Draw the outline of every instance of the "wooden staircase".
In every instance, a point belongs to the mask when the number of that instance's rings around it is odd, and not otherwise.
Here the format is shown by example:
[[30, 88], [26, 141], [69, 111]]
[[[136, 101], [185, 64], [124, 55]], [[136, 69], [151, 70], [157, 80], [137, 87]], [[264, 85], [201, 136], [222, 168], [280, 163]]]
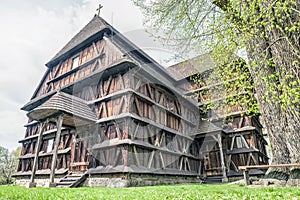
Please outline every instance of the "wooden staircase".
[[84, 172], [85, 173], [76, 172], [72, 172], [70, 173], [61, 179], [60, 180], [57, 184], [56, 187], [61, 187], [70, 188], [79, 186], [86, 178], [86, 173]]

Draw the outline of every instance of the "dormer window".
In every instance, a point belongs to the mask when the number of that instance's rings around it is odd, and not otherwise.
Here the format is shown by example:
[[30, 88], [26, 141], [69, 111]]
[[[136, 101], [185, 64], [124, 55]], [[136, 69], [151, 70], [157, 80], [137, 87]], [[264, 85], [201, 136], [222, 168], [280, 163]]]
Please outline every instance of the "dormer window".
[[72, 69], [74, 69], [79, 66], [79, 56], [77, 56], [73, 58], [72, 63]]

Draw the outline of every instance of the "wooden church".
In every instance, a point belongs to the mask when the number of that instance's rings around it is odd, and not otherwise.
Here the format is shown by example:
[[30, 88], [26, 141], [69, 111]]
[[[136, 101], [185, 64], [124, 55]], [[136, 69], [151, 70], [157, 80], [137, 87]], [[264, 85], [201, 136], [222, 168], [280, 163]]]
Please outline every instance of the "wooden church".
[[[60, 50], [46, 65], [47, 69], [31, 99], [21, 110], [27, 111], [28, 121], [24, 138], [19, 141], [22, 145], [22, 150], [17, 171], [14, 175], [17, 185], [61, 187], [92, 186], [121, 187], [163, 184], [196, 183], [213, 180], [225, 182], [241, 174], [237, 167], [241, 165], [264, 164], [268, 162], [265, 147], [265, 143], [258, 118], [242, 115], [243, 110], [237, 110], [230, 115], [234, 119], [228, 124], [225, 116], [208, 121], [198, 108], [208, 99], [204, 99], [207, 84], [194, 88], [190, 77], [196, 74], [202, 74], [215, 67], [208, 55], [203, 55], [192, 61], [171, 66], [166, 69], [159, 64], [126, 38], [99, 16], [95, 15], [91, 21]], [[252, 175], [262, 175], [264, 171], [251, 171]], [[189, 98], [194, 93], [200, 94], [201, 98]], [[202, 59], [201, 65], [195, 61]], [[187, 73], [190, 69], [194, 73]]]

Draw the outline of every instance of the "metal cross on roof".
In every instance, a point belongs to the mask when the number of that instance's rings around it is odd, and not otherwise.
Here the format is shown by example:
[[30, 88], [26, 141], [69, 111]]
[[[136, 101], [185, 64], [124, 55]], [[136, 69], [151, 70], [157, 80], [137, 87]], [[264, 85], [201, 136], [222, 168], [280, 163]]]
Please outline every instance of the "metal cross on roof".
[[100, 3], [99, 6], [96, 11], [98, 11], [98, 16], [100, 16], [100, 12], [103, 7]]

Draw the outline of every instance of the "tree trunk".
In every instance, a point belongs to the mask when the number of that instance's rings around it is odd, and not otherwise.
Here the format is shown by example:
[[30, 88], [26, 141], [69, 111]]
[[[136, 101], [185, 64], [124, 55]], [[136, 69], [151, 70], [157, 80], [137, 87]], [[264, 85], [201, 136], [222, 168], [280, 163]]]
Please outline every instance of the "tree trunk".
[[[257, 96], [260, 106], [260, 110], [267, 129], [272, 147], [272, 153], [273, 155], [272, 164], [291, 163], [290, 155], [285, 134], [286, 133], [285, 126], [283, 118], [284, 118], [280, 104], [272, 101], [274, 95], [278, 95], [278, 91], [274, 94], [269, 93], [270, 80], [265, 80], [261, 78], [264, 76], [270, 76], [275, 73], [274, 68], [270, 67], [267, 61], [273, 57], [270, 51], [264, 51], [268, 48], [268, 43], [266, 39], [254, 39], [248, 43], [247, 52], [251, 67], [251, 74], [255, 84], [255, 88]], [[286, 169], [280, 169], [285, 174], [281, 174], [275, 173], [279, 176], [275, 178], [282, 179], [282, 175], [286, 180]], [[274, 79], [272, 84], [276, 84]]]
[[[299, 40], [300, 36], [299, 32], [295, 32], [292, 34], [290, 34], [282, 28], [280, 26], [278, 29], [274, 29], [268, 34], [272, 41], [278, 41], [271, 46], [270, 47], [273, 55], [273, 59], [276, 68], [279, 75], [279, 80], [282, 85], [288, 85], [293, 82], [298, 83], [289, 89], [297, 86], [299, 90], [299, 64], [300, 62], [299, 55], [300, 45]], [[299, 101], [286, 106], [286, 109], [283, 110], [282, 122], [285, 129], [284, 135], [286, 140], [286, 144], [289, 151], [290, 163], [300, 163], [300, 151], [299, 153], [300, 145], [299, 140], [300, 136], [299, 105]], [[291, 179], [300, 178], [299, 169], [293, 169], [288, 173], [290, 174], [289, 178]], [[283, 23], [284, 28], [288, 26], [288, 20]], [[293, 97], [286, 94], [287, 98], [293, 99]], [[288, 92], [284, 91], [280, 91], [283, 95]], [[293, 19], [299, 21], [300, 21], [299, 13], [298, 15], [298, 19]], [[279, 39], [283, 36], [287, 37], [284, 39]]]
[[[255, 82], [255, 87], [260, 106], [260, 110], [266, 125], [272, 147], [272, 151], [273, 155], [272, 164], [295, 163], [300, 163], [300, 155], [299, 151], [300, 147], [299, 138], [300, 138], [299, 107], [299, 102], [285, 102], [294, 98], [288, 91], [294, 88], [299, 88], [299, 51], [300, 47], [299, 38], [299, 32], [295, 31], [292, 35], [280, 26], [287, 27], [291, 19], [287, 18], [284, 22], [267, 31], [267, 27], [261, 31], [265, 33], [265, 37], [261, 38], [253, 38], [253, 40], [248, 42], [247, 54], [251, 64], [251, 73]], [[276, 168], [268, 170], [267, 177], [287, 180], [289, 177], [289, 173], [288, 169], [280, 169]], [[291, 174], [289, 178], [300, 177], [300, 176]], [[294, 17], [298, 16], [294, 21], [300, 20], [298, 15], [294, 15]], [[298, 173], [300, 170], [292, 170]], [[289, 85], [294, 82], [294, 86]], [[287, 90], [284, 86], [288, 86]], [[273, 13], [275, 18], [277, 16]], [[300, 95], [296, 93], [295, 95]]]

